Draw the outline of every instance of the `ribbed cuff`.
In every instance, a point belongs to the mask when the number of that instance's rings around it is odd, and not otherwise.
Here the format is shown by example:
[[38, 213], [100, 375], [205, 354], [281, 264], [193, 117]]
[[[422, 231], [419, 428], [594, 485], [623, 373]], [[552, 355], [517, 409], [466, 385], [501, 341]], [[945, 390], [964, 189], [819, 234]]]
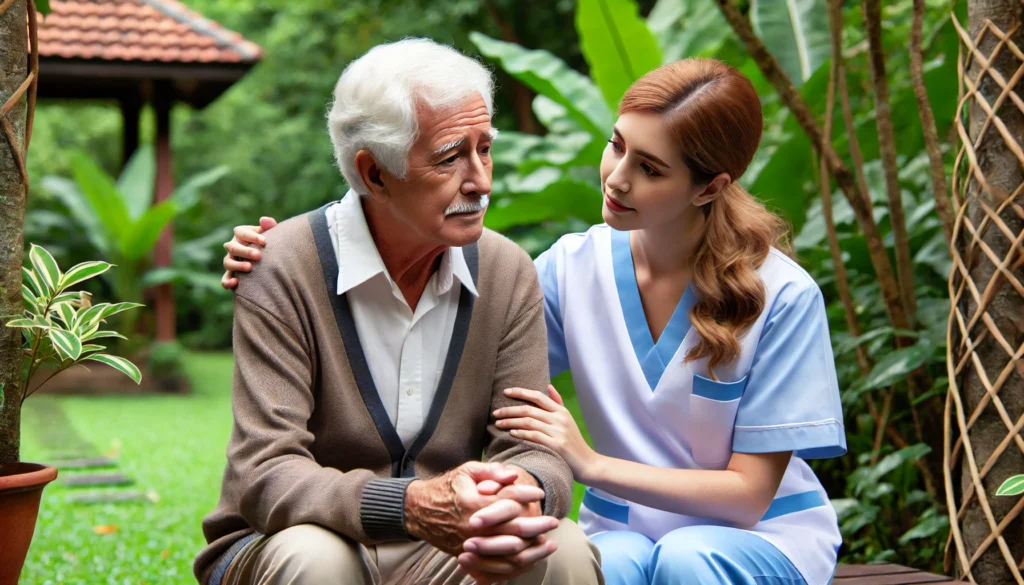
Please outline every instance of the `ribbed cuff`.
[[360, 516], [364, 531], [369, 538], [378, 541], [409, 540], [410, 536], [406, 530], [404, 522], [404, 506], [406, 489], [409, 484], [419, 478], [376, 478], [369, 481], [363, 489], [360, 510]]

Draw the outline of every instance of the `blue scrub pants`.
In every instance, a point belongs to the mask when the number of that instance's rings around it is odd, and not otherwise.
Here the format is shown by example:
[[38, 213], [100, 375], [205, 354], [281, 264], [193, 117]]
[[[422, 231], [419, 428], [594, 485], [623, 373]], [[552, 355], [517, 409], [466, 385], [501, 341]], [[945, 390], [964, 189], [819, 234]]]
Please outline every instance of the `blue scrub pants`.
[[656, 543], [639, 533], [627, 531], [610, 531], [591, 536], [591, 541], [600, 549], [602, 568], [607, 585], [806, 585], [805, 580], [785, 555], [767, 541], [749, 532], [733, 528], [717, 526], [694, 526], [677, 529], [667, 534]]

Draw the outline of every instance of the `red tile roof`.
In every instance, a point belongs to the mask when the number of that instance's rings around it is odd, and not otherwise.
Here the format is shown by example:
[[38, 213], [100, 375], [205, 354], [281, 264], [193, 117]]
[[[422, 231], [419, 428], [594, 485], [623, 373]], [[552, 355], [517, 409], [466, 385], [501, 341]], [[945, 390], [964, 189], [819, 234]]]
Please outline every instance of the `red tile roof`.
[[262, 57], [262, 51], [258, 45], [191, 10], [176, 0], [50, 0], [52, 12], [44, 17], [39, 24], [39, 51], [41, 56], [80, 59], [190, 63], [254, 63]]

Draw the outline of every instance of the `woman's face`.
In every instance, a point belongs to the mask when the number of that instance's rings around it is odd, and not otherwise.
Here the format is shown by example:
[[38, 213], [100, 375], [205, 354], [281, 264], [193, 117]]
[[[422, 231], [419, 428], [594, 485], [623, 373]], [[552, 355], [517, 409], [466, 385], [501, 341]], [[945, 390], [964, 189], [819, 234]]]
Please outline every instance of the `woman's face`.
[[619, 117], [614, 128], [614, 134], [604, 152], [600, 169], [604, 200], [602, 210], [603, 219], [613, 228], [619, 230], [636, 230], [680, 222], [684, 225], [690, 216], [701, 213], [698, 207], [713, 199], [715, 194], [728, 183], [727, 175], [719, 175], [711, 183], [695, 185], [678, 146], [666, 128], [662, 116], [653, 113], [631, 112]]

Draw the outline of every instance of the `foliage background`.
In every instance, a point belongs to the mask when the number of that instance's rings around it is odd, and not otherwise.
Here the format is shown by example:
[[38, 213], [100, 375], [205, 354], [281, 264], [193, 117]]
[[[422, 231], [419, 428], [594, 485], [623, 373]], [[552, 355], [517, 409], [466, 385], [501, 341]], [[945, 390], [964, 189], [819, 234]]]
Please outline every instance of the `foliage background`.
[[[333, 86], [345, 64], [375, 44], [408, 36], [427, 36], [480, 56], [497, 71], [498, 87], [496, 124], [503, 132], [496, 149], [495, 202], [486, 219], [536, 255], [560, 235], [600, 221], [595, 169], [619, 92], [632, 81], [610, 69], [618, 55], [608, 53], [608, 31], [588, 0], [353, 0], [342, 4], [320, 0], [188, 0], [184, 3], [263, 46], [265, 60], [218, 101], [200, 112], [179, 106], [173, 113], [174, 172], [179, 181], [223, 165], [229, 172], [175, 220], [175, 264], [206, 275], [177, 285], [178, 325], [182, 343], [195, 350], [230, 348], [232, 298], [218, 288], [223, 241], [229, 238], [231, 226], [270, 214], [281, 220], [341, 197], [346, 188], [335, 166], [324, 122]], [[810, 143], [742, 47], [711, 0], [606, 0], [628, 31], [627, 49], [638, 74], [660, 62], [687, 56], [714, 56], [735, 66], [752, 78], [762, 98], [767, 129], [757, 159], [741, 182], [794, 225], [796, 254], [825, 292], [844, 404], [850, 453], [845, 457], [813, 464], [840, 513], [845, 542], [840, 556], [848, 562], [895, 561], [938, 571], [949, 524], [941, 502], [927, 490], [921, 473], [933, 453], [915, 438], [898, 447], [878, 427], [864, 404], [890, 387], [898, 392], [889, 423], [903, 437], [915, 437], [904, 381], [910, 372], [922, 366], [935, 381], [935, 394], [915, 397], [914, 407], [930, 408], [943, 388], [949, 259], [938, 218], [908, 69], [912, 0], [884, 2], [883, 37], [900, 166], [900, 183], [910, 236], [919, 309], [915, 332], [896, 332], [888, 324], [864, 239], [843, 196], [832, 197], [837, 234], [863, 333], [851, 337], [836, 288], [835, 269], [828, 247], [815, 159]], [[34, 186], [45, 176], [72, 177], [77, 152], [85, 152], [112, 176], [119, 174], [121, 118], [115, 104], [43, 102], [37, 112], [28, 166]], [[752, 0], [744, 6], [767, 45], [777, 54], [818, 119], [824, 116], [830, 52], [825, 1]], [[892, 246], [867, 62], [867, 47], [859, 5], [849, 2], [843, 13], [843, 35], [850, 99], [875, 216], [888, 246]], [[957, 96], [956, 37], [949, 20], [950, 5], [942, 0], [928, 0], [924, 19], [926, 79], [949, 171], [951, 164], [949, 130]], [[63, 265], [96, 258], [86, 233], [75, 225], [62, 198], [37, 186], [31, 197], [25, 240], [46, 245]], [[574, 114], [558, 104], [559, 90], [543, 90], [545, 77], [537, 63], [566, 67], [553, 81], [577, 80], [593, 99], [593, 107]], [[849, 145], [837, 107], [833, 145], [849, 161]], [[876, 364], [868, 375], [861, 374], [855, 354], [860, 346]], [[894, 335], [912, 336], [914, 345], [894, 352]], [[154, 123], [148, 112], [143, 124], [143, 142], [152, 141]], [[522, 51], [544, 50], [531, 62]], [[580, 120], [597, 121], [588, 129]]]

